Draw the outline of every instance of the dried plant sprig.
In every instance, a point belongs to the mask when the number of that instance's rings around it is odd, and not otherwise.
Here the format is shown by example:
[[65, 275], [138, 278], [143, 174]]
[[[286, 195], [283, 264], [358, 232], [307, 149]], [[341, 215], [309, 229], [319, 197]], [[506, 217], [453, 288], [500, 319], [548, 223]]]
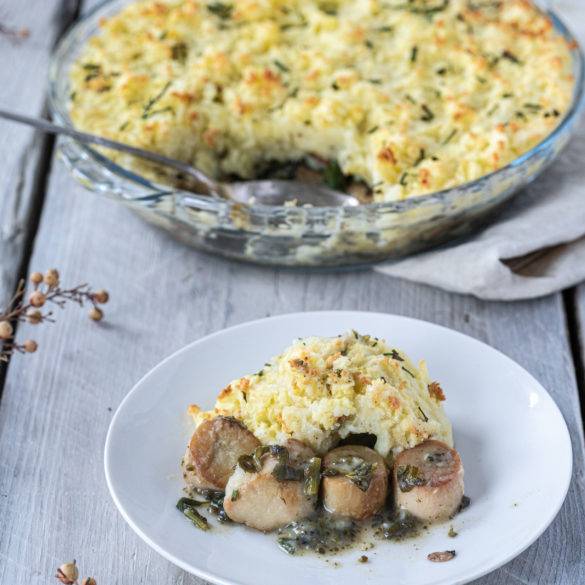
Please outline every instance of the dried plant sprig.
[[62, 310], [68, 302], [77, 304], [82, 307], [87, 304], [91, 305], [89, 316], [93, 321], [102, 321], [105, 312], [97, 305], [107, 304], [110, 295], [104, 290], [93, 291], [88, 284], [83, 284], [67, 289], [61, 287], [59, 272], [55, 269], [50, 269], [44, 275], [39, 272], [32, 273], [29, 278], [33, 290], [25, 301], [26, 285], [24, 280], [19, 282], [17, 289], [6, 310], [0, 313], [0, 362], [9, 360], [10, 356], [15, 353], [34, 353], [38, 348], [37, 341], [30, 339], [18, 344], [14, 339], [15, 325], [20, 322], [26, 322], [35, 325], [47, 322], [51, 323], [55, 321], [53, 311], [45, 307], [53, 304]]
[[[57, 569], [55, 577], [62, 583], [65, 585], [77, 585], [79, 582], [79, 571], [75, 560], [63, 564]], [[97, 585], [96, 580], [92, 577], [84, 577], [81, 582], [81, 585]]]
[[77, 581], [79, 576], [79, 572], [74, 559], [72, 562], [64, 563], [58, 568], [55, 577], [65, 585], [74, 585]]

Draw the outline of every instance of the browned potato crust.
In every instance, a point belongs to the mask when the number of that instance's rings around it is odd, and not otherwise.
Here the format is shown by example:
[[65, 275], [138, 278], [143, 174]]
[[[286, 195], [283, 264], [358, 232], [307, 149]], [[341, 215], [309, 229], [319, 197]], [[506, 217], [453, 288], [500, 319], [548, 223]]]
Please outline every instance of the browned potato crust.
[[376, 464], [369, 487], [365, 492], [348, 478], [343, 476], [324, 477], [322, 482], [323, 498], [324, 507], [330, 512], [358, 520], [372, 516], [381, 509], [385, 502], [388, 486], [388, 471], [384, 459], [376, 452], [368, 447], [360, 446], [344, 446], [332, 450], [325, 457], [323, 463], [323, 469], [327, 469], [334, 461], [342, 457], [359, 457], [368, 463]]

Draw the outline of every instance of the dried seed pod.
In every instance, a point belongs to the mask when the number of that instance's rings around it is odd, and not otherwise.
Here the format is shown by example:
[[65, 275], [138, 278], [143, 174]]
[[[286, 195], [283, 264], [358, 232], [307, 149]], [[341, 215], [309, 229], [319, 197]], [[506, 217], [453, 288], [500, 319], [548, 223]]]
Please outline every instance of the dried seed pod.
[[97, 584], [96, 580], [92, 577], [84, 577], [81, 583], [81, 585], [97, 585]]
[[71, 562], [62, 564], [57, 570], [56, 577], [58, 579], [65, 585], [74, 585], [77, 581], [79, 574], [75, 559]]
[[56, 287], [59, 283], [59, 272], [55, 269], [49, 269], [45, 274], [43, 278], [45, 284], [50, 287]]
[[26, 317], [28, 322], [32, 324], [37, 324], [41, 322], [43, 318], [42, 312], [39, 310], [31, 310], [27, 312]]
[[35, 291], [30, 295], [29, 300], [30, 304], [34, 307], [41, 307], [45, 304], [46, 300], [46, 295], [44, 294], [39, 290], [36, 291]]
[[98, 291], [93, 294], [93, 300], [97, 303], [102, 304], [106, 304], [109, 300], [109, 293], [105, 290], [103, 289]]
[[33, 272], [30, 276], [30, 282], [36, 286], [43, 282], [43, 275], [39, 272]]
[[90, 310], [89, 315], [90, 319], [91, 319], [97, 322], [102, 320], [103, 316], [104, 316], [103, 312], [100, 308], [96, 307], [94, 307]]
[[25, 352], [30, 353], [34, 353], [38, 350], [38, 346], [37, 342], [31, 339], [27, 339], [23, 344], [23, 348]]
[[0, 324], [0, 340], [6, 340], [11, 338], [14, 332], [12, 325], [7, 321], [1, 321]]

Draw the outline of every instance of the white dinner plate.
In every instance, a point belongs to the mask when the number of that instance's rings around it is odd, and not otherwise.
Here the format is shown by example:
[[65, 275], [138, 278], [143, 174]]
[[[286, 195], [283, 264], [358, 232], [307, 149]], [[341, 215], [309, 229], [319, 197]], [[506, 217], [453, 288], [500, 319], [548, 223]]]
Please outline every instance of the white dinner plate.
[[[105, 447], [105, 471], [110, 492], [123, 517], [144, 541], [176, 565], [211, 582], [226, 585], [287, 585], [294, 582], [316, 585], [384, 584], [401, 585], [454, 585], [471, 581], [508, 562], [537, 539], [556, 516], [566, 496], [572, 472], [572, 452], [568, 431], [560, 411], [544, 388], [525, 370], [503, 354], [470, 337], [430, 323], [392, 315], [361, 312], [318, 312], [285, 315], [242, 324], [196, 341], [163, 361], [142, 379], [123, 401], [112, 421]], [[407, 352], [413, 360], [426, 359], [432, 380], [439, 380], [448, 398], [444, 405], [453, 425], [456, 446], [464, 462], [466, 491], [472, 505], [450, 523], [435, 526], [418, 539], [399, 543], [380, 541], [368, 553], [369, 563], [357, 563], [362, 550], [351, 550], [328, 560], [317, 555], [289, 556], [277, 547], [274, 535], [258, 533], [239, 525], [220, 526], [211, 516], [212, 529], [204, 533], [196, 528], [174, 507], [182, 491], [179, 463], [193, 428], [185, 411], [190, 402], [210, 409], [219, 390], [233, 379], [258, 370], [299, 336], [335, 336], [350, 329], [382, 338]], [[429, 563], [427, 553], [455, 549], [458, 556], [448, 563]], [[451, 523], [459, 536], [448, 538]]]

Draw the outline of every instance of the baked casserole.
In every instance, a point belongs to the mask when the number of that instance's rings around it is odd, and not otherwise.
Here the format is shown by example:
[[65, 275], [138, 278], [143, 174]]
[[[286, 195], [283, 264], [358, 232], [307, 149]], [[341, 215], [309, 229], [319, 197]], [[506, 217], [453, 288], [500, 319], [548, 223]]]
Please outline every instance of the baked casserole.
[[[476, 179], [507, 165], [549, 136], [570, 108], [574, 87], [571, 47], [555, 30], [549, 18], [528, 0], [487, 1], [483, 0], [237, 0], [228, 3], [199, 0], [147, 0], [133, 3], [102, 23], [100, 34], [90, 40], [72, 70], [70, 115], [76, 127], [189, 162], [213, 176], [251, 178], [274, 172], [317, 172], [334, 188], [356, 188], [363, 201], [394, 201], [450, 188]], [[112, 154], [118, 163], [149, 174], [136, 160]]]

